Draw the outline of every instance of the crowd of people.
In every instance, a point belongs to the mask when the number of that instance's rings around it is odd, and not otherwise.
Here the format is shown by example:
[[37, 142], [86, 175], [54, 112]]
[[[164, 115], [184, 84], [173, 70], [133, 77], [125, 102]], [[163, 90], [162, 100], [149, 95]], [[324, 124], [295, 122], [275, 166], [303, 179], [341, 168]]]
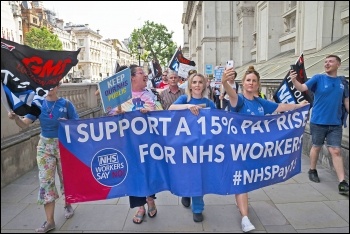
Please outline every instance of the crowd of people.
[[[243, 114], [260, 116], [289, 111], [308, 105], [306, 101], [296, 104], [277, 103], [266, 99], [265, 95], [261, 93], [260, 76], [252, 65], [243, 75], [240, 87], [235, 80], [238, 75], [234, 68], [229, 68], [224, 71], [222, 78], [222, 87], [211, 87], [208, 78], [194, 70], [189, 71], [187, 80], [183, 83], [177, 72], [170, 70], [162, 71], [162, 80], [156, 88], [162, 90], [157, 97], [149, 88], [149, 79], [142, 67], [135, 65], [130, 65], [132, 98], [120, 106], [109, 111], [108, 115], [115, 115], [130, 111], [139, 111], [143, 113], [159, 110], [178, 110], [189, 109], [193, 115], [199, 115], [202, 108], [218, 109]], [[320, 182], [316, 166], [320, 150], [325, 141], [331, 156], [339, 181], [338, 189], [341, 194], [348, 193], [348, 184], [345, 180], [345, 175], [341, 147], [342, 131], [341, 110], [343, 102], [347, 112], [349, 112], [349, 94], [348, 87], [344, 86], [341, 79], [336, 73], [342, 61], [335, 55], [328, 55], [325, 61], [325, 73], [315, 75], [303, 84], [296, 79], [298, 75], [292, 69], [289, 74], [295, 87], [300, 91], [312, 90], [314, 94], [314, 101], [310, 124], [312, 139], [312, 147], [310, 153], [310, 169], [308, 173], [310, 180], [316, 183]], [[22, 128], [26, 128], [37, 119], [40, 119], [41, 133], [37, 149], [37, 163], [39, 170], [39, 181], [38, 204], [44, 205], [46, 220], [42, 226], [34, 231], [44, 233], [55, 228], [54, 214], [55, 202], [59, 197], [55, 183], [55, 174], [57, 170], [61, 184], [61, 191], [64, 195], [62, 171], [58, 143], [58, 120], [63, 119], [79, 119], [78, 114], [73, 104], [66, 99], [58, 96], [59, 85], [51, 90], [44, 101], [41, 110], [41, 114], [37, 117], [29, 114], [23, 117], [19, 117], [13, 112], [8, 113], [9, 118], [15, 120], [16, 124]], [[157, 216], [156, 194], [145, 194], [144, 197], [129, 196], [130, 208], [138, 208], [132, 220], [136, 224], [142, 224], [146, 212], [151, 219]], [[242, 232], [248, 232], [255, 229], [248, 216], [248, 193], [235, 194], [236, 203], [241, 214]], [[194, 222], [201, 222], [205, 219], [203, 215], [204, 205], [204, 195], [194, 197], [182, 197], [181, 202], [184, 207], [192, 207], [193, 218]], [[73, 217], [74, 211], [70, 204], [64, 203], [65, 215], [67, 219]], [[124, 66], [119, 69], [120, 71], [128, 67]], [[147, 212], [145, 207], [147, 203]]]

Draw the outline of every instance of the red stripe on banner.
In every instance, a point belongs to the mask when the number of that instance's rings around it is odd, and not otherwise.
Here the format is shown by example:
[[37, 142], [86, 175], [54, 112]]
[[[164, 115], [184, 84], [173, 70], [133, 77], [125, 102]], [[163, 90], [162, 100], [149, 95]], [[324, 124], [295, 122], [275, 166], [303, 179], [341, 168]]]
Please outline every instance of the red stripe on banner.
[[[90, 166], [87, 166], [82, 162], [74, 155], [63, 146], [60, 141], [59, 146], [60, 151], [62, 166], [62, 170], [63, 175], [64, 179], [64, 184], [65, 196], [66, 202], [71, 203], [83, 202], [88, 201], [103, 200], [107, 199], [107, 197], [112, 187], [107, 187], [102, 185], [96, 181], [92, 174]], [[66, 167], [62, 165], [70, 165]]]

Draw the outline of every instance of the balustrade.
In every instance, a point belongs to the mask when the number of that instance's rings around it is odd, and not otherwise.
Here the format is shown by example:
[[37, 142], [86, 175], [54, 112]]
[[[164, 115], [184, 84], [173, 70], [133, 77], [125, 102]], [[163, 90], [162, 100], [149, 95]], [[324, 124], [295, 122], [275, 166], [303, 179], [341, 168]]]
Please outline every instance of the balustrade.
[[[5, 186], [29, 171], [36, 167], [36, 148], [39, 138], [40, 130], [40, 126], [37, 121], [29, 128], [23, 130], [18, 127], [13, 120], [8, 119], [7, 111], [2, 104], [1, 107], [1, 187]], [[97, 89], [97, 84], [77, 83], [63, 83], [59, 90], [59, 95], [68, 99], [74, 103], [81, 118], [92, 118], [101, 116], [103, 112], [100, 107], [100, 98], [95, 96], [95, 92]], [[348, 178], [349, 168], [349, 134], [347, 128], [343, 132], [342, 151], [346, 175]], [[281, 80], [262, 80], [262, 90], [270, 100], [278, 87], [279, 87]], [[311, 141], [309, 128], [307, 124], [303, 138], [303, 153], [308, 155], [311, 147]], [[324, 146], [321, 152], [319, 161], [326, 166], [333, 169], [331, 158], [326, 148]]]

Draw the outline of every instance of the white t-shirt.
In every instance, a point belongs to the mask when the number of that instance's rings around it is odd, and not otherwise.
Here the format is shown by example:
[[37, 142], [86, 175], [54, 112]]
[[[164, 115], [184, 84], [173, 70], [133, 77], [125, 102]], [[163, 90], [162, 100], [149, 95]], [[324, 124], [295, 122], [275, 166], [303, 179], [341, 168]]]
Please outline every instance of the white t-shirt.
[[179, 85], [180, 88], [185, 89], [186, 89], [188, 81], [186, 80], [185, 82]]
[[[235, 81], [233, 84], [231, 84], [229, 83], [233, 89], [237, 89], [235, 88], [238, 87], [237, 94], [240, 93], [241, 93], [241, 88], [237, 83], [237, 86]], [[224, 94], [225, 92], [225, 90], [222, 84], [221, 87], [221, 93]], [[227, 100], [229, 100], [229, 95], [227, 94], [223, 97]]]

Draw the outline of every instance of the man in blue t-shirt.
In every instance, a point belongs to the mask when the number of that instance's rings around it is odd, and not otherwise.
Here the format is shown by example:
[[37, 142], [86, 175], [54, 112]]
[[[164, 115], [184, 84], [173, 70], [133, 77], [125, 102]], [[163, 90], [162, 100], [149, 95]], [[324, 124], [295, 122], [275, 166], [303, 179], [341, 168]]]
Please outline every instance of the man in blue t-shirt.
[[327, 138], [327, 147], [332, 157], [332, 161], [340, 183], [338, 184], [339, 194], [348, 194], [349, 186], [345, 180], [345, 176], [342, 155], [341, 157], [342, 125], [342, 104], [343, 102], [347, 112], [349, 112], [349, 91], [342, 81], [342, 77], [337, 75], [337, 71], [341, 64], [341, 59], [336, 55], [328, 55], [325, 60], [324, 66], [325, 70], [325, 74], [317, 74], [303, 84], [297, 81], [297, 75], [292, 69], [290, 75], [291, 79], [296, 89], [302, 92], [309, 90], [314, 91], [314, 100], [311, 117], [310, 126], [312, 141], [312, 147], [310, 151], [310, 162], [309, 179], [314, 182], [319, 183], [320, 181], [316, 168], [319, 153], [324, 142]]

